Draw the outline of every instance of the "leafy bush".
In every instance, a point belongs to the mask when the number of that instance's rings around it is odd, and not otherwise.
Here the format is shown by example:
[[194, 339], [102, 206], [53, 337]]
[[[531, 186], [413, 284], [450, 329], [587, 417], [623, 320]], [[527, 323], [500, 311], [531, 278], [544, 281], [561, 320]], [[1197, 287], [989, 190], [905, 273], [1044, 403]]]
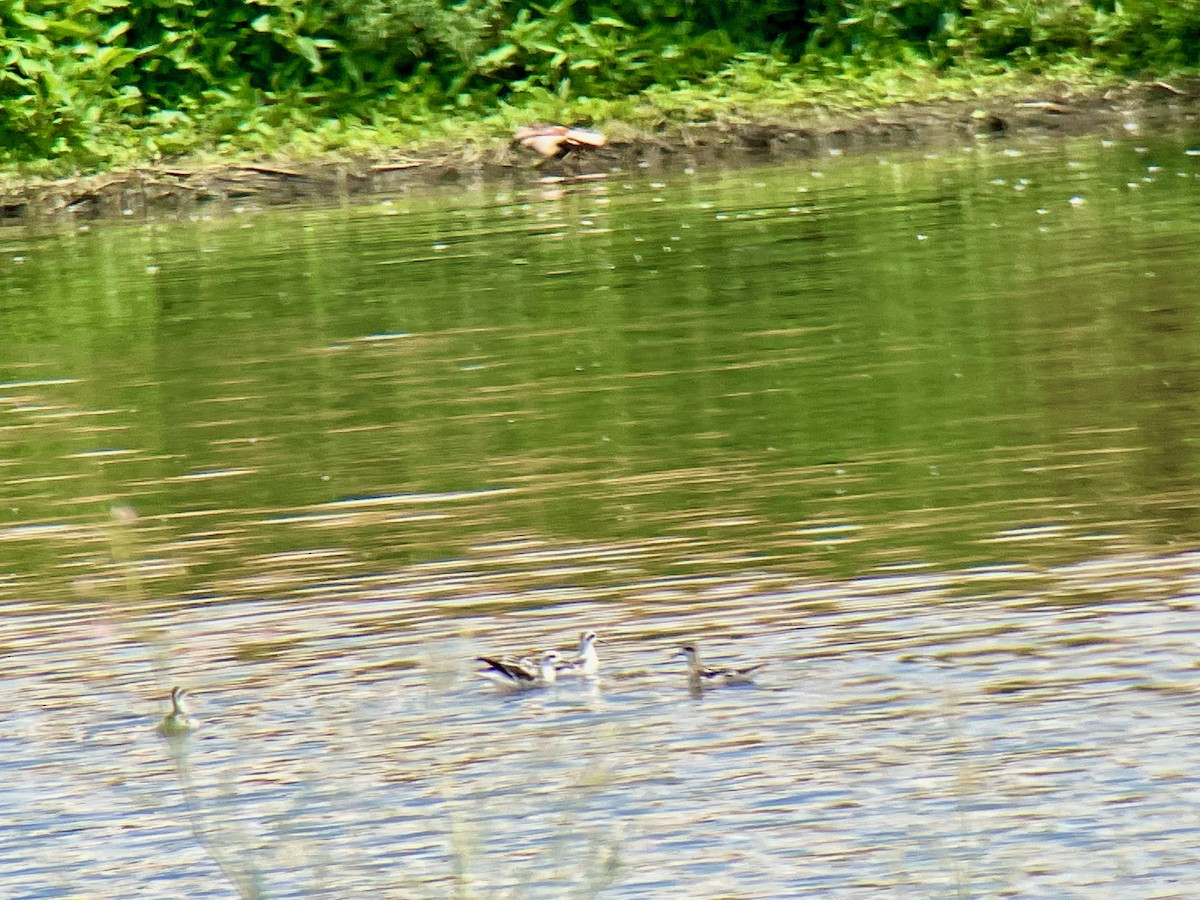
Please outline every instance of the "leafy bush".
[[1092, 36], [1097, 52], [1121, 70], [1134, 70], [1142, 68], [1193, 68], [1200, 65], [1200, 0], [1173, 0], [1167, 3], [1156, 0], [1125, 0], [1110, 7], [1097, 10], [1092, 28]]
[[592, 96], [611, 97], [639, 91], [652, 84], [672, 84], [680, 80], [699, 79], [719, 68], [737, 53], [737, 49], [720, 30], [694, 36], [691, 23], [684, 21], [655, 23], [636, 27], [612, 15], [599, 15], [587, 22], [575, 21], [573, 0], [561, 0], [548, 7], [535, 6], [519, 9], [513, 21], [499, 32], [499, 44], [478, 59], [474, 70], [481, 76], [504, 82], [511, 94], [550, 92], [563, 96]]
[[809, 5], [811, 29], [807, 46], [810, 61], [846, 59], [861, 67], [903, 59], [906, 53], [917, 52], [944, 66], [989, 59], [1036, 69], [1041, 63], [1065, 60], [1088, 60], [1117, 72], [1130, 72], [1146, 66], [1162, 69], [1200, 65], [1200, 0], [1178, 0], [1168, 3], [1152, 0], [860, 0], [839, 0]]
[[4, 62], [0, 74], [0, 139], [9, 157], [28, 158], [48, 157], [91, 149], [91, 136], [102, 120], [141, 110], [142, 98], [137, 87], [127, 80], [140, 54], [121, 45], [128, 24], [112, 14], [124, 5], [125, 0], [95, 0], [72, 3], [70, 16], [52, 5], [30, 9], [25, 0], [12, 0], [6, 15], [0, 21], [0, 53]]
[[852, 0], [819, 4], [810, 10], [812, 27], [806, 48], [810, 59], [848, 59], [862, 67], [900, 60], [913, 50], [936, 54], [936, 48], [944, 41], [946, 26], [955, 16], [958, 5], [930, 0]]
[[975, 58], [1041, 61], [1054, 60], [1065, 56], [1078, 57], [1092, 53], [1092, 31], [1097, 11], [1091, 6], [1069, 0], [964, 0], [964, 15], [957, 19], [950, 43], [952, 49]]

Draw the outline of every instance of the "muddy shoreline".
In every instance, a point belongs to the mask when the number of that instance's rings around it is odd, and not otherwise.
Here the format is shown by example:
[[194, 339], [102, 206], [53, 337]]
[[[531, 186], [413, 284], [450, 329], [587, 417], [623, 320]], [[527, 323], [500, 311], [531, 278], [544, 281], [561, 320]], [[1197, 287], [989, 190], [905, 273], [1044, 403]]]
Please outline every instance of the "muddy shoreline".
[[1200, 79], [1146, 82], [1089, 94], [1047, 88], [1034, 95], [891, 106], [881, 110], [846, 112], [803, 110], [792, 120], [723, 121], [671, 126], [652, 133], [612, 124], [606, 127], [610, 140], [604, 148], [571, 154], [561, 160], [543, 160], [527, 149], [500, 141], [491, 146], [432, 147], [383, 159], [341, 157], [299, 162], [276, 159], [207, 164], [178, 161], [60, 180], [14, 180], [0, 186], [0, 225], [153, 216], [187, 215], [230, 204], [274, 205], [298, 202], [326, 202], [401, 191], [414, 186], [454, 185], [482, 179], [532, 184], [551, 175], [570, 178], [638, 168], [658, 169], [809, 158], [834, 151], [859, 152], [928, 146], [972, 140], [1123, 136], [1188, 129], [1200, 122]]

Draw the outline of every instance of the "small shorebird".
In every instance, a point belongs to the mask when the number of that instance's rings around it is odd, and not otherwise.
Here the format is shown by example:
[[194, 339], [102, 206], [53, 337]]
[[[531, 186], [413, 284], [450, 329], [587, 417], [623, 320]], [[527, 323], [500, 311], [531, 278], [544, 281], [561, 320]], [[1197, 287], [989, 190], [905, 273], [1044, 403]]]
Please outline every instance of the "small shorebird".
[[164, 737], [178, 737], [188, 734], [196, 727], [196, 723], [191, 719], [186, 704], [187, 691], [178, 687], [174, 687], [171, 692], [170, 699], [172, 706], [171, 711], [164, 716], [157, 728], [158, 733]]
[[687, 657], [689, 685], [695, 690], [708, 686], [747, 684], [753, 683], [753, 674], [763, 667], [765, 663], [735, 668], [720, 668], [706, 666], [702, 663], [697, 645], [693, 642], [681, 646], [678, 654]]
[[477, 660], [488, 665], [489, 669], [478, 673], [483, 677], [491, 681], [504, 691], [522, 691], [545, 687], [555, 683], [557, 675], [557, 665], [562, 657], [555, 651], [548, 651], [542, 655], [536, 667], [523, 665], [519, 662], [510, 662], [503, 659], [484, 657], [478, 657]]
[[598, 640], [596, 632], [589, 630], [580, 633], [579, 653], [571, 659], [561, 661], [558, 665], [558, 675], [578, 675], [586, 677], [594, 677], [599, 673], [600, 661], [595, 645]]
[[537, 152], [547, 159], [554, 158], [561, 159], [573, 150], [588, 148], [600, 148], [608, 142], [604, 134], [593, 130], [546, 124], [536, 124], [517, 128], [514, 137], [515, 141]]

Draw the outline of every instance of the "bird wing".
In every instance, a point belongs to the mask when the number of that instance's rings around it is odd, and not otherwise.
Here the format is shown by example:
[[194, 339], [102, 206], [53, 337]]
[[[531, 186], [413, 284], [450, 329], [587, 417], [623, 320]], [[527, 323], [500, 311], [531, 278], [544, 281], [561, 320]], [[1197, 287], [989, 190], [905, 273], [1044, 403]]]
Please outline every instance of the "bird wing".
[[478, 657], [477, 660], [487, 665], [492, 669], [507, 677], [516, 681], [532, 681], [536, 678], [535, 674], [518, 665], [494, 658]]
[[757, 664], [733, 670], [733, 674], [740, 676], [746, 676], [762, 668], [767, 664], [763, 663], [759, 663]]

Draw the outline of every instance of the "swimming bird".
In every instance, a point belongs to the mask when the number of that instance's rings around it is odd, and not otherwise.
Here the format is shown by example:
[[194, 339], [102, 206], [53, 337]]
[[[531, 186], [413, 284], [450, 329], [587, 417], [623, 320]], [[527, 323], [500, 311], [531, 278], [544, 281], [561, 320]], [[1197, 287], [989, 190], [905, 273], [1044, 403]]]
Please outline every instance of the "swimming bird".
[[191, 719], [186, 703], [188, 692], [179, 687], [174, 687], [171, 692], [170, 699], [172, 706], [171, 711], [164, 716], [157, 727], [158, 733], [164, 737], [180, 737], [189, 733], [196, 727], [196, 723]]
[[563, 660], [557, 665], [559, 675], [578, 675], [586, 677], [594, 677], [599, 673], [600, 661], [595, 645], [598, 640], [596, 632], [589, 630], [580, 633], [579, 654], [569, 659]]
[[760, 663], [748, 666], [735, 668], [719, 668], [706, 666], [702, 663], [697, 645], [693, 642], [681, 646], [678, 654], [687, 657], [689, 685], [694, 689], [713, 686], [753, 683], [753, 673], [764, 667], [765, 663]]
[[536, 668], [500, 659], [488, 657], [478, 657], [477, 660], [488, 665], [489, 669], [479, 673], [481, 677], [487, 678], [504, 691], [522, 691], [545, 687], [555, 683], [557, 675], [557, 665], [561, 658], [557, 651], [548, 651], [542, 655]]

